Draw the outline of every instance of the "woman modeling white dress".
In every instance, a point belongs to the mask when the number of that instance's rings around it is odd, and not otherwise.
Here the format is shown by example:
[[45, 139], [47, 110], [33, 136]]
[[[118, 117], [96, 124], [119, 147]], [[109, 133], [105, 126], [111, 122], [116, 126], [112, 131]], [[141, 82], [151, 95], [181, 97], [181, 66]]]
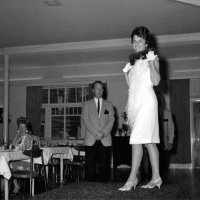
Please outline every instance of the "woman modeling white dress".
[[155, 53], [154, 54], [155, 50], [149, 47], [151, 40], [150, 32], [145, 26], [140, 26], [133, 29], [131, 36], [131, 41], [133, 49], [133, 53], [129, 57], [130, 63], [127, 64], [123, 70], [127, 84], [129, 88], [129, 93], [127, 106], [128, 118], [131, 129], [130, 143], [132, 146], [132, 160], [131, 171], [129, 177], [127, 181], [123, 187], [119, 188], [120, 191], [129, 191], [133, 188], [135, 189], [139, 182], [137, 175], [143, 155], [143, 145], [146, 147], [149, 155], [152, 171], [152, 177], [149, 183], [142, 186], [142, 188], [151, 189], [155, 187], [161, 188], [162, 180], [159, 171], [159, 153], [157, 148], [156, 143], [159, 143], [158, 122], [158, 116], [157, 101], [156, 96], [153, 89], [153, 85], [158, 85], [160, 81], [159, 64], [158, 57]]
[[[130, 139], [130, 144], [137, 144], [156, 143], [160, 143], [159, 135], [158, 116], [158, 112], [157, 99], [154, 91], [152, 82], [150, 76], [150, 71], [148, 61], [147, 59], [138, 59], [132, 67], [131, 65], [128, 75], [130, 84], [129, 85], [129, 94], [128, 99], [127, 108], [129, 123], [132, 129]], [[151, 56], [158, 57], [151, 50]]]

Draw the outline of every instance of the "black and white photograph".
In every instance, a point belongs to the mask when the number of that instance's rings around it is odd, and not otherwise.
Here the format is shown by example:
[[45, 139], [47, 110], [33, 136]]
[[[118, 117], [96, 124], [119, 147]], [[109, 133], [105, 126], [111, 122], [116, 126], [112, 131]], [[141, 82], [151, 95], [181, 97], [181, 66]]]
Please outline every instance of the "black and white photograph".
[[0, 0], [0, 200], [54, 200], [58, 199], [83, 200], [151, 199], [192, 200], [200, 199], [200, 50], [200, 0]]

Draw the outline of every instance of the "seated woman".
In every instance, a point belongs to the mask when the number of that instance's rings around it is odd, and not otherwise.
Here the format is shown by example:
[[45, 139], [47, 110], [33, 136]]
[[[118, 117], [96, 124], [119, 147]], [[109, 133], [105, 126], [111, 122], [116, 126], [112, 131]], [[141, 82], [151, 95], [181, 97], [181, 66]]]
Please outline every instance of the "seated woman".
[[[31, 149], [33, 144], [35, 143], [39, 145], [39, 138], [36, 136], [33, 137], [33, 136], [29, 134], [29, 132], [28, 128], [30, 123], [28, 121], [25, 117], [21, 117], [17, 119], [17, 121], [18, 131], [14, 138], [14, 139], [12, 143], [13, 147], [17, 150], [24, 150]], [[28, 169], [30, 164], [25, 161], [15, 161], [11, 163], [11, 169], [14, 170], [21, 170]], [[14, 187], [13, 193], [15, 193], [15, 194], [19, 192], [20, 187], [18, 183], [17, 179], [13, 179], [13, 183]], [[34, 141], [37, 140], [36, 142]]]

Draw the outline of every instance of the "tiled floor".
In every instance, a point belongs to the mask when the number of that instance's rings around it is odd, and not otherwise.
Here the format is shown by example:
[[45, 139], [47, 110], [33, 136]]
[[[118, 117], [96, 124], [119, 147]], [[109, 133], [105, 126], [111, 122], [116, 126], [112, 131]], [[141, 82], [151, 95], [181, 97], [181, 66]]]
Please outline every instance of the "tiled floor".
[[[200, 180], [200, 169], [191, 170], [181, 169], [177, 169], [175, 170], [171, 170], [165, 175], [164, 180], [164, 184], [178, 184], [182, 186], [188, 193], [190, 196], [192, 200], [195, 200], [200, 199], [200, 186], [199, 188]], [[125, 182], [129, 174], [130, 170], [131, 169], [124, 168], [120, 168], [122, 169], [117, 169], [113, 171], [112, 170], [111, 181]], [[48, 190], [51, 190], [55, 188], [60, 187], [63, 185], [59, 183], [59, 181], [56, 182], [55, 177], [51, 172], [51, 175], [50, 180], [48, 186]], [[10, 199], [16, 199], [14, 200], [22, 199], [24, 195], [20, 194], [16, 195], [11, 194], [13, 195], [10, 195]], [[37, 185], [41, 185], [39, 184], [36, 185], [36, 193], [39, 193], [44, 191], [42, 187], [37, 187]], [[26, 191], [26, 196], [25, 194], [24, 199], [26, 199], [29, 197], [28, 192], [28, 188]], [[1, 192], [0, 199], [4, 199], [3, 192]], [[64, 184], [70, 184], [69, 182], [65, 182]]]

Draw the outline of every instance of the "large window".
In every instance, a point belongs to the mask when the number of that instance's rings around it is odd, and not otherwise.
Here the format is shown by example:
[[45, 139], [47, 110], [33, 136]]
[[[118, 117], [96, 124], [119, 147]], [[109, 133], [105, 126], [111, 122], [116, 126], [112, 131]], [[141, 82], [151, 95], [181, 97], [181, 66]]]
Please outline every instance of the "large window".
[[43, 133], [45, 138], [81, 138], [81, 120], [83, 102], [91, 98], [91, 88], [87, 85], [69, 85], [67, 86], [52, 86], [44, 87], [42, 91], [42, 108], [41, 115], [42, 121], [41, 126], [41, 130]]

